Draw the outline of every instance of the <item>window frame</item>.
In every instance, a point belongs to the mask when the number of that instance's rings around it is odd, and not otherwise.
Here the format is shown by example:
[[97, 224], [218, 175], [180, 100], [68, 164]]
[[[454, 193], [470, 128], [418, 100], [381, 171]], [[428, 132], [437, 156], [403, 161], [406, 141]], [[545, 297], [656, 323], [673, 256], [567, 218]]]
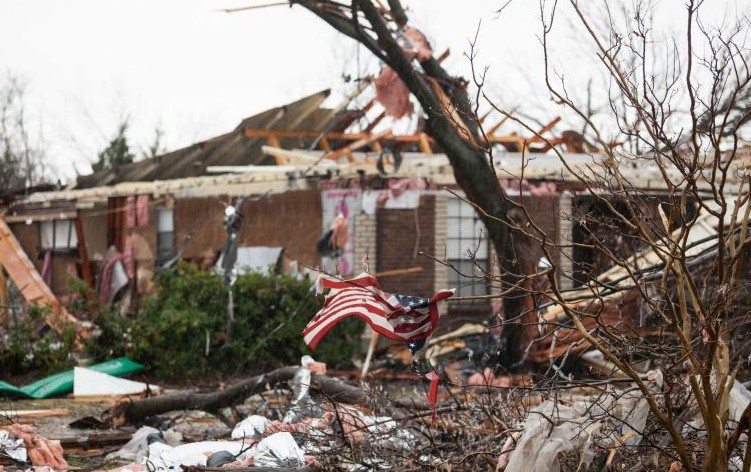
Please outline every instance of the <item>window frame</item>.
[[[41, 255], [50, 250], [53, 254], [69, 254], [78, 252], [78, 236], [74, 219], [70, 218], [58, 219], [43, 220], [38, 222], [38, 234], [39, 248]], [[61, 228], [62, 224], [67, 224], [67, 228]], [[57, 237], [62, 236], [68, 233], [62, 240]]]
[[[161, 266], [165, 263], [173, 258], [176, 254], [174, 215], [174, 208], [156, 208], [156, 248], [155, 261], [157, 266]], [[164, 229], [162, 216], [167, 213], [170, 213], [169, 230]], [[167, 238], [168, 244], [165, 244], [165, 237]]]
[[[446, 202], [445, 222], [446, 226], [445, 259], [448, 264], [448, 285], [457, 288], [456, 297], [483, 297], [490, 294], [490, 287], [483, 275], [476, 275], [478, 271], [488, 272], [490, 265], [490, 246], [485, 227], [472, 205], [457, 197], [449, 197]], [[484, 303], [481, 298], [473, 300], [449, 301], [453, 303]], [[472, 275], [462, 275], [456, 271], [454, 267], [462, 273]]]

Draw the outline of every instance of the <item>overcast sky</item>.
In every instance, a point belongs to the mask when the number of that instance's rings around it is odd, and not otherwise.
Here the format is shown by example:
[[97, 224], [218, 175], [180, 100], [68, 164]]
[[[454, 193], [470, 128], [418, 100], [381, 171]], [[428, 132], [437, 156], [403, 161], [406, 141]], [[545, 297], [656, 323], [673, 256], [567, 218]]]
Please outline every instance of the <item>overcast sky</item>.
[[[24, 80], [29, 121], [40, 125], [52, 167], [65, 181], [74, 178], [76, 172], [90, 173], [90, 164], [111, 138], [124, 117], [130, 117], [130, 144], [140, 152], [148, 146], [157, 127], [164, 131], [163, 143], [171, 150], [232, 130], [243, 118], [325, 88], [341, 94], [349, 85], [342, 82], [341, 74], [374, 73], [379, 64], [364, 50], [301, 7], [279, 6], [227, 14], [222, 9], [278, 2], [267, 0], [1, 0], [0, 11], [0, 67]], [[558, 112], [539, 87], [542, 63], [539, 42], [538, 1], [514, 0], [498, 15], [497, 11], [507, 0], [402, 0], [410, 9], [411, 24], [425, 32], [437, 53], [450, 47], [451, 57], [444, 63], [449, 72], [469, 77], [469, 62], [464, 55], [480, 23], [478, 67], [489, 66], [488, 90], [506, 105], [518, 102], [541, 104], [552, 119]], [[683, 9], [683, 2], [668, 0], [678, 12]], [[578, 70], [586, 78], [587, 70]]]
[[[164, 144], [171, 150], [231, 130], [245, 117], [328, 87], [340, 94], [346, 87], [341, 78], [343, 72], [372, 72], [379, 64], [363, 49], [358, 50], [351, 40], [335, 33], [329, 26], [301, 7], [279, 6], [228, 14], [221, 9], [270, 3], [274, 0], [2, 0], [0, 10], [0, 66], [26, 82], [27, 113], [32, 124], [40, 123], [49, 158], [61, 175], [70, 180], [77, 172], [90, 173], [90, 163], [113, 135], [123, 117], [130, 117], [130, 139], [136, 148], [147, 148], [157, 126], [164, 131]], [[462, 56], [481, 21], [479, 64], [491, 66], [492, 73], [523, 67], [532, 60], [524, 47], [539, 29], [533, 1], [516, 1], [500, 16], [495, 12], [503, 3], [484, 0], [407, 0], [413, 25], [424, 31], [438, 52], [450, 47], [452, 53], [445, 65], [451, 70], [468, 76], [468, 60]]]

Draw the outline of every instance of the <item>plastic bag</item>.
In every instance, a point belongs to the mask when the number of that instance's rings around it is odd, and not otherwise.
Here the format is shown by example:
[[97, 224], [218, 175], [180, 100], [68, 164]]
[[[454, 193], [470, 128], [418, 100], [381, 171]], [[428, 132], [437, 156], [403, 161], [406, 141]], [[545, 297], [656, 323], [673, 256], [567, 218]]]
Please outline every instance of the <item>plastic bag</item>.
[[259, 442], [252, 454], [254, 458], [254, 466], [259, 467], [303, 467], [305, 463], [304, 455], [302, 450], [297, 444], [291, 434], [287, 432], [279, 432], [268, 437]]

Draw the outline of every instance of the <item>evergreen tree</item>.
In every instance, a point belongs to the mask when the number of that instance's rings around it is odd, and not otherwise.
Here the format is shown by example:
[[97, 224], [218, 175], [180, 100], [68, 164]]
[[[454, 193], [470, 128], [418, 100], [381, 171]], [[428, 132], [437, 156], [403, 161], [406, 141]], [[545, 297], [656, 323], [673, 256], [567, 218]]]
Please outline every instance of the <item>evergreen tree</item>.
[[119, 126], [117, 134], [113, 138], [105, 149], [98, 154], [98, 161], [92, 165], [92, 170], [97, 171], [108, 169], [121, 165], [132, 163], [134, 158], [134, 154], [130, 150], [127, 137], [128, 121], [124, 120]]

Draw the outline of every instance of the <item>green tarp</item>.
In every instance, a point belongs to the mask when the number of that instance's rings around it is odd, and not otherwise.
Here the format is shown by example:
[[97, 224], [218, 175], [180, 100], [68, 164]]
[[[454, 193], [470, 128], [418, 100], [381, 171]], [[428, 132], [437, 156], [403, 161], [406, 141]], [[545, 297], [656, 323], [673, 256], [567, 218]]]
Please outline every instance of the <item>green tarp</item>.
[[20, 389], [12, 385], [2, 381], [0, 381], [0, 397], [9, 397], [13, 398], [20, 397], [26, 397], [27, 395]]
[[[19, 397], [26, 397], [36, 399], [42, 399], [60, 396], [68, 394], [73, 391], [73, 370], [71, 370], [56, 374], [37, 381], [23, 387], [18, 388], [5, 382], [0, 381], [0, 396]], [[131, 360], [126, 357], [120, 358], [89, 366], [86, 368], [96, 371], [119, 377], [123, 377], [139, 371], [143, 369], [143, 365]]]

